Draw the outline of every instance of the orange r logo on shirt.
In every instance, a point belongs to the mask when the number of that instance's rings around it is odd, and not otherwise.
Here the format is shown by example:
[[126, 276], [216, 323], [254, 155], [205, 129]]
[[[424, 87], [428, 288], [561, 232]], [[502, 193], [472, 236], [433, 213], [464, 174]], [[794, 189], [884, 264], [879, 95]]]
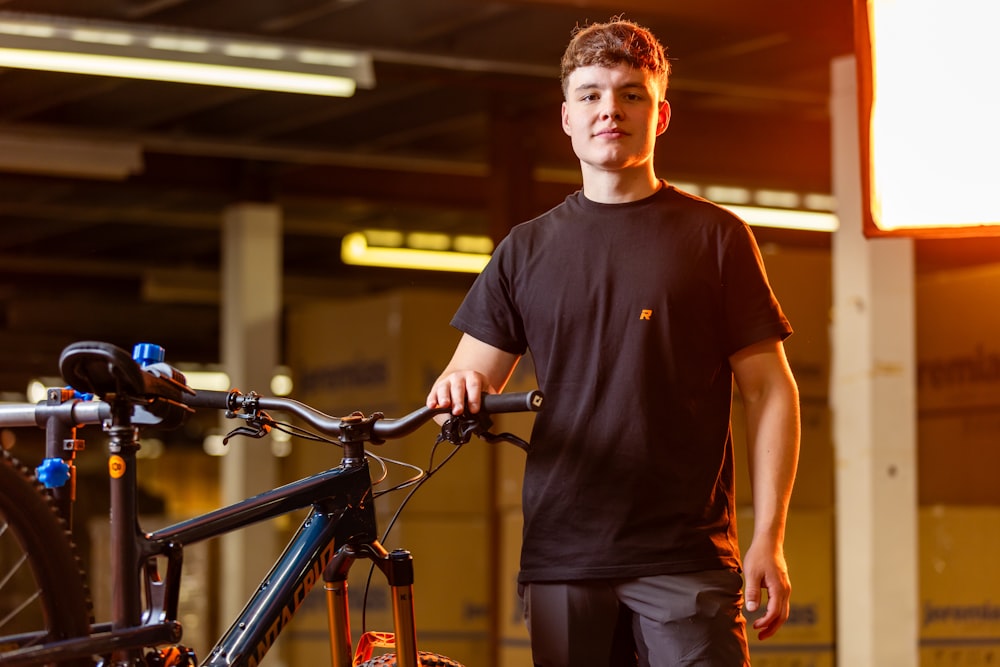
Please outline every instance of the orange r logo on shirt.
[[650, 309], [643, 309], [640, 313], [640, 320], [651, 320], [652, 312], [654, 312]]

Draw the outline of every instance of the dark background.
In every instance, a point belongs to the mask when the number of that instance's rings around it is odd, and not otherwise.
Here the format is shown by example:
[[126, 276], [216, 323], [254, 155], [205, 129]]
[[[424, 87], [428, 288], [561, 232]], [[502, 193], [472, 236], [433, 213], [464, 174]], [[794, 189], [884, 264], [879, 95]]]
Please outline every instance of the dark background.
[[[558, 60], [574, 26], [620, 14], [651, 27], [667, 45], [675, 70], [669, 95], [674, 119], [657, 147], [659, 175], [675, 181], [830, 194], [830, 60], [853, 51], [851, 0], [624, 0], [620, 1], [344, 0], [0, 0], [0, 10], [153, 24], [367, 50], [373, 54], [376, 86], [343, 99], [18, 70], [0, 70], [0, 139], [134, 142], [142, 147], [143, 168], [123, 181], [0, 170], [0, 392], [21, 392], [30, 377], [55, 374], [59, 350], [74, 339], [100, 339], [126, 346], [147, 339], [167, 346], [172, 361], [217, 362], [221, 210], [237, 201], [280, 203], [284, 217], [284, 293], [286, 304], [323, 296], [362, 295], [398, 286], [465, 287], [470, 276], [346, 267], [339, 260], [340, 238], [354, 229], [385, 228], [501, 235], [510, 225], [548, 209], [577, 187], [577, 165], [559, 125]], [[996, 259], [995, 241], [919, 242], [918, 271]], [[760, 241], [826, 247], [828, 234], [758, 231]]]

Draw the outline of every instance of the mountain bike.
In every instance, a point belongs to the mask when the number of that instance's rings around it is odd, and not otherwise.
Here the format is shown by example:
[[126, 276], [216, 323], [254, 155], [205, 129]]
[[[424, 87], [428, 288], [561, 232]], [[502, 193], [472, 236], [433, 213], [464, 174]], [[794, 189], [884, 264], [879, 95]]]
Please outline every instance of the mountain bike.
[[[407, 550], [386, 551], [379, 538], [369, 458], [376, 458], [365, 447], [405, 436], [448, 409], [420, 408], [398, 419], [356, 413], [337, 418], [290, 398], [260, 396], [253, 392], [196, 390], [187, 386], [184, 376], [142, 345], [137, 347], [138, 361], [122, 349], [104, 342], [79, 342], [66, 347], [60, 358], [60, 372], [69, 387], [50, 389], [44, 402], [0, 405], [0, 427], [42, 426], [46, 434], [46, 458], [33, 475], [5, 451], [0, 456], [0, 667], [20, 667], [50, 664], [113, 667], [256, 667], [313, 588], [321, 583], [326, 591], [332, 667], [459, 665], [449, 658], [418, 649], [413, 603], [413, 558]], [[196, 409], [220, 410], [239, 423], [228, 436], [261, 437], [276, 428], [343, 447], [340, 465], [230, 505], [149, 533], [141, 530], [136, 507], [139, 434], [147, 429], [167, 429], [181, 426]], [[184, 547], [304, 508], [310, 511], [247, 604], [202, 662], [183, 642], [178, 610]], [[111, 620], [94, 623], [85, 578], [68, 532], [75, 491], [75, 458], [83, 446], [76, 430], [88, 424], [101, 424], [108, 437], [108, 476], [110, 484], [110, 571], [113, 582]], [[390, 592], [394, 633], [376, 636], [396, 651], [371, 658], [371, 641], [353, 647], [348, 606], [347, 573], [357, 560], [371, 561], [386, 577]], [[490, 414], [541, 409], [543, 394], [536, 392], [484, 396], [480, 413], [447, 417], [438, 440], [461, 446], [475, 435], [490, 441], [501, 439], [524, 443], [511, 434], [493, 434]], [[285, 412], [308, 426], [304, 427], [274, 419], [270, 412]]]

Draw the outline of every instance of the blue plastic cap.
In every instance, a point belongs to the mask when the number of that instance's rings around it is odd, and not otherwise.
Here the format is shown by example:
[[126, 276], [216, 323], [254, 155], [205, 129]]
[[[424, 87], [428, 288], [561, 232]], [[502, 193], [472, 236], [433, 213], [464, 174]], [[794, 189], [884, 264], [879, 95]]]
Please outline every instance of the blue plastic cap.
[[59, 458], [47, 458], [36, 469], [36, 476], [39, 482], [47, 488], [56, 488], [64, 486], [68, 481], [70, 477], [70, 467], [66, 462]]
[[163, 347], [150, 343], [138, 343], [133, 347], [132, 358], [143, 366], [163, 362], [165, 357], [165, 351]]
[[83, 401], [90, 401], [94, 400], [95, 396], [93, 393], [85, 392], [81, 392], [71, 387], [69, 387], [73, 392], [73, 398], [79, 399]]

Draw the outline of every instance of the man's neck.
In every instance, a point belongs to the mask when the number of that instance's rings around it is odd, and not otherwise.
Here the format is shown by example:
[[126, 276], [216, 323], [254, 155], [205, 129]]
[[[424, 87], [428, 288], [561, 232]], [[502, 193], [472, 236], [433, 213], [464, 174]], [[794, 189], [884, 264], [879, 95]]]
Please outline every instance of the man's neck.
[[642, 199], [650, 196], [660, 188], [661, 184], [651, 169], [633, 170], [603, 171], [589, 168], [585, 165], [583, 169], [583, 193], [589, 200], [600, 203], [625, 203]]

